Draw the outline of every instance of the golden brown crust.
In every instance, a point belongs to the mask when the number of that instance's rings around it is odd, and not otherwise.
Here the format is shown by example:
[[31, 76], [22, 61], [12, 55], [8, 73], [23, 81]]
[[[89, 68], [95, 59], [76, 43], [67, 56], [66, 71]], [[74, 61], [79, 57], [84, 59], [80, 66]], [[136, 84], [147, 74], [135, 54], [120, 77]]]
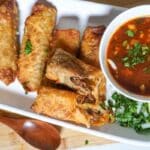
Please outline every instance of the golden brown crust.
[[99, 26], [95, 27], [88, 27], [85, 29], [81, 43], [81, 45], [80, 56], [79, 54], [80, 59], [81, 59], [87, 63], [96, 67], [100, 67], [99, 62], [99, 46], [101, 38], [105, 29], [105, 27], [103, 26]]
[[0, 49], [1, 47], [0, 54], [0, 80], [1, 80], [6, 83], [4, 84], [9, 84], [15, 80], [17, 69], [17, 62], [16, 64], [17, 58], [17, 39], [16, 35], [18, 23], [18, 8], [15, 0], [4, 0], [6, 1], [1, 1], [0, 6]]
[[[99, 112], [99, 108], [98, 110], [89, 108], [87, 107], [85, 108], [79, 105], [78, 106], [77, 99], [79, 95], [77, 93], [67, 90], [62, 89], [57, 87], [58, 86], [53, 86], [52, 84], [48, 86], [41, 86], [39, 90], [38, 95], [35, 101], [32, 106], [32, 110], [36, 112], [37, 113], [42, 114], [55, 118], [59, 119], [73, 122], [84, 125], [88, 127], [93, 126], [100, 126], [110, 122], [110, 112], [106, 110], [103, 110], [103, 112]], [[100, 105], [96, 106], [99, 107], [99, 106]]]
[[61, 48], [75, 56], [79, 53], [78, 52], [80, 45], [80, 32], [78, 30], [74, 29], [58, 29], [54, 31], [52, 43], [50, 44], [52, 48], [52, 49]]
[[55, 53], [54, 54], [49, 61], [47, 65], [46, 72], [46, 77], [50, 80], [54, 81], [56, 83], [65, 85], [77, 91], [79, 94], [91, 96], [92, 101], [90, 101], [91, 104], [93, 100], [93, 103], [99, 102], [99, 101], [104, 99], [105, 95], [105, 79], [103, 73], [98, 69], [97, 68], [90, 65], [85, 64], [84, 62], [78, 59], [74, 56], [66, 52], [61, 49], [56, 49]]
[[40, 89], [37, 97], [36, 100], [32, 106], [32, 108], [35, 112], [49, 116], [59, 119], [63, 120], [70, 121], [88, 126], [89, 126], [89, 122], [85, 115], [83, 114], [77, 106], [76, 102], [77, 94], [73, 92], [65, 90], [55, 88], [51, 86], [47, 87], [46, 86], [42, 86]]
[[5, 69], [0, 69], [0, 79], [2, 79], [2, 80], [5, 84], [9, 84], [9, 83], [13, 82], [16, 76], [16, 72], [13, 70], [11, 69], [13, 68], [6, 68], [8, 69], [3, 68]]
[[[21, 52], [18, 64], [19, 64], [19, 79], [24, 86], [26, 90], [30, 91], [34, 91], [37, 90], [40, 85], [44, 71], [48, 53], [50, 53], [49, 48], [49, 44], [52, 39], [52, 33], [55, 25], [56, 19], [56, 9], [52, 7], [48, 7], [42, 4], [36, 4], [33, 8], [31, 16], [28, 17], [25, 23], [25, 29], [22, 43], [21, 48]], [[27, 42], [30, 42], [30, 50], [32, 51], [27, 52], [25, 51], [27, 44]]]

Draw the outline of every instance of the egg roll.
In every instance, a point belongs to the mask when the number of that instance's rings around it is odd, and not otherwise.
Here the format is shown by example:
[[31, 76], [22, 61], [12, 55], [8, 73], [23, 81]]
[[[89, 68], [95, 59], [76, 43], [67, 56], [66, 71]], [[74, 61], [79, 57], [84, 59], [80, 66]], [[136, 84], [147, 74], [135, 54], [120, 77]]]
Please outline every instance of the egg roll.
[[36, 3], [32, 10], [32, 14], [26, 19], [24, 33], [23, 40], [21, 45], [21, 49], [20, 56], [18, 64], [19, 68], [19, 71], [18, 76], [20, 81], [24, 87], [26, 91], [36, 91], [39, 87], [41, 83], [47, 59], [47, 57], [50, 52], [50, 46], [49, 44], [52, 40], [52, 33], [54, 29], [56, 21], [56, 9], [52, 6], [46, 6], [42, 4]]
[[65, 50], [73, 55], [75, 55], [75, 57], [78, 53], [80, 46], [80, 32], [78, 30], [74, 29], [58, 29], [54, 31], [53, 35], [53, 39], [51, 43], [51, 45], [50, 43], [52, 49], [61, 48]]
[[[46, 77], [57, 84], [61, 84], [66, 86], [76, 91], [80, 94], [82, 95], [86, 95], [87, 99], [86, 97], [85, 101], [88, 101], [88, 103], [95, 104], [98, 102], [96, 101], [104, 100], [105, 98], [105, 79], [103, 73], [97, 68], [90, 65], [86, 64], [85, 63], [69, 53], [61, 49], [56, 49], [56, 50], [52, 57], [48, 61], [46, 69]], [[80, 104], [85, 102], [81, 100]]]
[[39, 90], [38, 95], [35, 101], [32, 106], [32, 110], [37, 113], [49, 116], [55, 118], [67, 121], [75, 122], [75, 123], [84, 125], [88, 127], [93, 126], [99, 126], [107, 123], [110, 122], [110, 112], [105, 110], [102, 112], [90, 109], [85, 109], [79, 106], [78, 105], [77, 101], [79, 94], [75, 93], [75, 92], [63, 89], [61, 89], [55, 86], [55, 87], [52, 85], [48, 87], [46, 86], [41, 86]]
[[81, 47], [79, 57], [80, 59], [89, 64], [99, 68], [100, 67], [99, 58], [99, 46], [101, 39], [102, 36], [104, 32], [105, 28], [105, 26], [101, 25], [102, 26], [90, 27], [90, 26], [86, 28], [83, 34], [83, 37], [81, 43]]
[[0, 80], [4, 82], [7, 85], [11, 83], [15, 80], [17, 71], [17, 53], [18, 55], [17, 48], [17, 37], [18, 19], [18, 9], [17, 4], [15, 0], [7, 0], [3, 1], [0, 1]]

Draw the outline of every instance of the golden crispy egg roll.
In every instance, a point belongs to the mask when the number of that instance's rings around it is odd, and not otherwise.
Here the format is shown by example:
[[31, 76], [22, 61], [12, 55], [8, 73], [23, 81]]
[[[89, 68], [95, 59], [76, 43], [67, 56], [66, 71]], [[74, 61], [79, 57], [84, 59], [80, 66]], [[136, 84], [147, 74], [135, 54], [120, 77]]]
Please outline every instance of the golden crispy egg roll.
[[15, 80], [17, 69], [17, 47], [17, 37], [18, 19], [18, 8], [15, 0], [4, 0], [6, 1], [1, 1], [0, 6], [0, 80], [2, 80], [5, 84], [9, 84]]
[[[62, 84], [67, 86], [72, 89], [73, 89], [82, 95], [86, 95], [88, 98], [88, 103], [96, 104], [96, 101], [103, 100], [105, 96], [105, 79], [103, 74], [99, 69], [85, 63], [69, 53], [61, 49], [56, 49], [55, 53], [54, 54], [48, 62], [46, 70], [46, 76], [49, 80], [53, 81], [58, 84]], [[83, 103], [82, 100], [81, 103]]]
[[88, 27], [85, 29], [81, 43], [81, 47], [80, 51], [79, 58], [87, 63], [96, 67], [99, 67], [100, 66], [99, 59], [99, 46], [101, 38], [105, 29], [105, 28], [102, 24], [101, 26], [93, 27]]
[[80, 45], [80, 32], [78, 30], [74, 29], [58, 29], [56, 30], [55, 30], [53, 35], [53, 39], [51, 43], [51, 45], [52, 49], [61, 48], [65, 50], [73, 55], [75, 55], [75, 57], [78, 53]]
[[19, 60], [19, 79], [22, 84], [27, 91], [36, 91], [40, 85], [43, 75], [49, 49], [49, 44], [52, 39], [52, 33], [55, 25], [56, 19], [56, 10], [53, 6], [49, 7], [42, 4], [37, 3], [33, 8], [31, 16], [28, 17], [25, 23], [25, 27], [23, 39], [21, 47], [21, 52]]
[[42, 86], [39, 90], [38, 95], [35, 102], [33, 103], [32, 108], [36, 113], [42, 114], [55, 118], [68, 121], [74, 122], [80, 124], [82, 124], [88, 127], [93, 126], [99, 126], [108, 123], [110, 120], [110, 114], [109, 112], [104, 110], [103, 113], [99, 111], [97, 111], [90, 109], [82, 109], [82, 108], [78, 106], [77, 100], [79, 95], [74, 92], [58, 88], [54, 87], [51, 85], [50, 87], [44, 86]]

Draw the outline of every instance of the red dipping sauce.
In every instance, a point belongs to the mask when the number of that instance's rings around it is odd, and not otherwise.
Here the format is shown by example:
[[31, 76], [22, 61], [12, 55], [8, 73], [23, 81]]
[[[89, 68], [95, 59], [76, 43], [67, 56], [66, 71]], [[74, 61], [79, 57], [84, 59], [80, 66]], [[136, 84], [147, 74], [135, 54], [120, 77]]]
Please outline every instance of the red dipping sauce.
[[[129, 21], [123, 25], [112, 35], [107, 51], [107, 63], [109, 67], [110, 72], [115, 80], [123, 87], [129, 91], [134, 93], [136, 94], [149, 96], [150, 94], [150, 17], [144, 17], [140, 18], [136, 18], [132, 20]], [[112, 66], [112, 62], [114, 65]], [[115, 64], [115, 68], [113, 67]]]

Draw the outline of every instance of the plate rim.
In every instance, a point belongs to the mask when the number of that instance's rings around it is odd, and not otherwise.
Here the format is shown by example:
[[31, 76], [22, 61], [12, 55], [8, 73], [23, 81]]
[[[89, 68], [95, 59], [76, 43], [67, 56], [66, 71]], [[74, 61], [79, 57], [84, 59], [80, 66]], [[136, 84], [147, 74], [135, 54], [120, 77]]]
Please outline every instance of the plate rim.
[[[36, 119], [50, 123], [54, 125], [60, 126], [63, 127], [77, 131], [84, 133], [87, 133], [95, 136], [102, 137], [112, 140], [117, 141], [128, 144], [135, 145], [143, 146], [148, 147], [150, 146], [150, 141], [143, 141], [131, 139], [129, 139], [115, 135], [107, 133], [106, 133], [92, 129], [80, 126], [80, 125], [69, 123], [71, 122], [67, 122], [57, 119], [56, 119], [49, 117], [44, 116], [36, 113], [23, 110], [20, 109], [6, 104], [0, 104], [0, 110], [8, 111], [12, 113], [14, 113], [31, 118]], [[119, 10], [123, 11], [127, 9], [128, 8], [117, 6], [116, 6], [108, 4], [99, 3], [86, 1], [82, 0], [62, 0], [63, 2], [67, 2], [69, 1], [69, 3], [73, 2], [80, 3], [87, 3], [92, 4], [105, 6]], [[57, 1], [55, 0], [47, 0], [53, 3]]]

